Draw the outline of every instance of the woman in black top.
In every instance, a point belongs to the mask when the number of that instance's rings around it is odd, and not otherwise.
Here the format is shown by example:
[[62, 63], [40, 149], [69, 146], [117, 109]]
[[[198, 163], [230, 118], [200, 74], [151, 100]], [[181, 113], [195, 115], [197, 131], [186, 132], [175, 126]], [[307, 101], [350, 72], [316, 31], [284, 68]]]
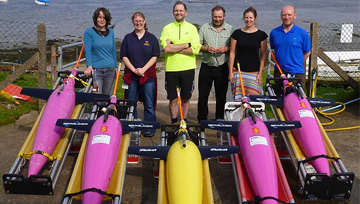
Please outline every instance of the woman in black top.
[[[250, 7], [244, 11], [243, 16], [245, 27], [238, 29], [233, 33], [231, 37], [229, 61], [228, 60], [229, 70], [229, 80], [233, 87], [233, 92], [235, 101], [239, 100], [242, 96], [241, 91], [241, 87], [237, 69], [237, 62], [240, 63], [240, 67], [242, 74], [245, 92], [246, 95], [251, 95], [260, 94], [262, 82], [262, 75], [265, 61], [266, 57], [267, 43], [267, 39], [268, 35], [263, 31], [259, 30], [255, 25], [257, 14], [256, 10], [252, 7]], [[261, 54], [259, 57], [259, 49]]]

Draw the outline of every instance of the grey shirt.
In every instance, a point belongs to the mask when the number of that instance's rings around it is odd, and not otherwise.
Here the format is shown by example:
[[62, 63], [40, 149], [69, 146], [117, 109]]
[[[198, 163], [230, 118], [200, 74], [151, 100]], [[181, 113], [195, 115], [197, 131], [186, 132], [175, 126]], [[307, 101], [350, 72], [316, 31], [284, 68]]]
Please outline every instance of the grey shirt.
[[[215, 48], [226, 47], [224, 46], [229, 47], [230, 45], [230, 39], [231, 35], [234, 31], [234, 28], [230, 25], [226, 23], [223, 24], [222, 28], [218, 31], [213, 27], [212, 23], [207, 23], [203, 25], [202, 25], [199, 32], [200, 39], [200, 43], [205, 46], [210, 46]], [[202, 62], [210, 66], [214, 66], [217, 67], [227, 62], [229, 56], [229, 52], [223, 53], [214, 53], [214, 54], [207, 52], [203, 52], [202, 55]]]

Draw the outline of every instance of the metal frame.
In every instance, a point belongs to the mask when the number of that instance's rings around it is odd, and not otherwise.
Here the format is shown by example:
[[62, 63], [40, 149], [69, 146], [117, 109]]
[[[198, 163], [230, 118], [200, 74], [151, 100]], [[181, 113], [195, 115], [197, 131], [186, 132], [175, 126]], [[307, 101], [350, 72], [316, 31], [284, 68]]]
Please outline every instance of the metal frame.
[[[351, 191], [354, 177], [354, 173], [348, 172], [346, 168], [340, 159], [331, 161], [335, 173], [331, 176], [334, 178], [328, 178], [328, 176], [324, 174], [318, 173], [313, 173], [315, 170], [310, 163], [306, 163], [306, 166], [300, 159], [296, 157], [292, 148], [286, 132], [281, 132], [282, 137], [289, 153], [291, 162], [294, 167], [299, 178], [300, 186], [299, 192], [304, 199], [349, 199]], [[268, 79], [266, 85], [266, 95], [272, 96], [276, 95]], [[272, 111], [274, 115], [276, 120], [281, 121], [273, 105], [270, 105]], [[301, 94], [305, 97], [306, 96], [301, 86], [298, 86]], [[271, 76], [270, 74], [267, 76]]]
[[[78, 131], [74, 130], [71, 135], [68, 143], [64, 152], [62, 159], [53, 161], [52, 165], [50, 165], [49, 175], [33, 175], [29, 178], [21, 174], [21, 172], [28, 162], [28, 160], [23, 157], [17, 157], [13, 164], [8, 173], [4, 174], [3, 177], [4, 186], [6, 193], [25, 194], [48, 195], [53, 195], [54, 193], [55, 186], [58, 180], [60, 174], [65, 162], [76, 133]], [[79, 115], [79, 119], [83, 114], [87, 103], [84, 103], [81, 108]], [[83, 92], [87, 93], [91, 92], [91, 86], [86, 86]], [[62, 79], [60, 72], [55, 84], [57, 85]], [[87, 82], [90, 84], [92, 83], [92, 78], [89, 78]], [[57, 86], [53, 85], [53, 90], [55, 90]]]
[[[125, 119], [123, 120], [128, 120], [133, 121], [134, 119], [133, 112], [134, 114], [134, 106], [132, 105], [127, 109], [128, 114], [127, 114]], [[112, 199], [111, 203], [114, 204], [121, 204], [122, 196], [122, 191], [120, 195], [116, 195], [116, 197]], [[97, 114], [99, 110], [99, 109], [96, 104], [93, 107], [93, 111], [91, 115], [90, 119], [96, 119]], [[72, 204], [75, 199], [72, 197], [66, 197], [68, 196], [64, 197], [62, 204]], [[130, 134], [130, 138], [135, 138], [139, 137], [138, 133], [136, 132], [131, 132]], [[124, 177], [126, 175], [127, 161], [127, 159], [129, 155], [127, 153], [126, 158], [124, 173]], [[125, 179], [126, 178], [124, 178], [121, 183], [122, 187], [121, 189], [123, 190]], [[129, 139], [128, 147], [130, 145], [131, 139]]]

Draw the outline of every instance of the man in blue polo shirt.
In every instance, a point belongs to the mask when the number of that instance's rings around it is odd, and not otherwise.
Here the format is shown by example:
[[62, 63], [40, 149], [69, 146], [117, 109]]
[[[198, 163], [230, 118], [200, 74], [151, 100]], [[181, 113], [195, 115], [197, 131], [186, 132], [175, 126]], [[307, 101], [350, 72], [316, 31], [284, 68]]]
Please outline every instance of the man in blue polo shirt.
[[[310, 54], [310, 38], [306, 31], [293, 23], [297, 16], [296, 12], [294, 7], [289, 5], [283, 7], [281, 11], [281, 19], [283, 23], [282, 25], [278, 27], [273, 29], [270, 34], [270, 42], [271, 48], [275, 50], [275, 57], [280, 67], [285, 74], [295, 75], [295, 78], [300, 78], [303, 88], [305, 84], [305, 72], [304, 65], [306, 60]], [[275, 65], [274, 77], [280, 77], [280, 74]]]

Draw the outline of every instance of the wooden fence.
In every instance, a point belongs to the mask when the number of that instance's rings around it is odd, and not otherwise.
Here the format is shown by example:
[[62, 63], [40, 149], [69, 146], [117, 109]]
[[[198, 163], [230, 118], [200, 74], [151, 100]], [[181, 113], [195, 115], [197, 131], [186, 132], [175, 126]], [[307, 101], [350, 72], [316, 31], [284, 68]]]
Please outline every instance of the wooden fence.
[[[0, 86], [0, 90], [2, 90], [10, 84], [15, 80], [28, 69], [34, 65], [38, 65], [38, 87], [41, 88], [46, 88], [46, 26], [43, 24], [39, 24], [37, 27], [37, 47], [38, 51], [33, 55], [23, 64], [11, 74], [3, 81], [1, 82]], [[39, 103], [39, 109], [41, 109], [45, 102], [44, 100], [40, 100]]]
[[312, 93], [313, 85], [313, 70], [318, 71], [318, 60], [317, 62], [318, 57], [322, 60], [335, 72], [352, 87], [358, 92], [360, 93], [360, 86], [358, 82], [356, 81], [351, 77], [335, 62], [328, 56], [325, 53], [322, 49], [320, 49], [318, 45], [319, 41], [319, 24], [315, 22], [314, 22], [312, 23], [311, 24], [310, 30], [311, 46], [311, 54], [309, 58], [308, 77], [308, 81], [307, 85], [308, 89], [308, 93], [310, 94]]

